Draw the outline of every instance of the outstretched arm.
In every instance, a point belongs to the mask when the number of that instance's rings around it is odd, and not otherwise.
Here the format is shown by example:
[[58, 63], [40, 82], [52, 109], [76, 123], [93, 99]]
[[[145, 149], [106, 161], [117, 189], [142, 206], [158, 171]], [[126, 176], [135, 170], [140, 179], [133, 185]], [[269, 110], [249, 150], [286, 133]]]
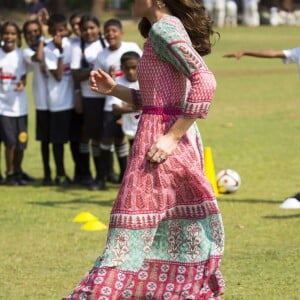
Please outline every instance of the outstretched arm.
[[282, 50], [262, 50], [254, 51], [248, 50], [244, 50], [233, 53], [231, 53], [223, 55], [223, 57], [228, 58], [235, 58], [239, 60], [242, 56], [249, 56], [261, 58], [280, 58], [282, 59], [287, 58]]

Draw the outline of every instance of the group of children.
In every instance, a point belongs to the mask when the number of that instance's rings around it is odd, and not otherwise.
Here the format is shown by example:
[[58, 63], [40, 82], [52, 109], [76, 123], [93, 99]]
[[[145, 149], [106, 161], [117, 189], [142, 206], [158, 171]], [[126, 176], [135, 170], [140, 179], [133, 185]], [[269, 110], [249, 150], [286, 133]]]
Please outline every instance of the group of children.
[[[122, 23], [117, 19], [111, 19], [105, 22], [102, 33], [99, 20], [93, 15], [76, 13], [68, 19], [63, 14], [52, 14], [47, 20], [49, 38], [45, 39], [43, 28], [45, 21], [38, 18], [26, 21], [21, 29], [14, 21], [6, 21], [1, 25], [0, 34], [1, 43], [0, 55], [0, 142], [5, 145], [6, 176], [0, 178], [1, 182], [10, 185], [23, 185], [34, 179], [22, 170], [23, 155], [27, 144], [27, 112], [26, 77], [28, 72], [32, 71], [32, 90], [36, 113], [36, 138], [40, 143], [43, 171], [43, 185], [50, 185], [54, 184], [65, 187], [73, 183], [84, 185], [94, 190], [105, 189], [107, 180], [117, 183], [121, 181], [126, 167], [129, 150], [126, 136], [129, 130], [130, 139], [134, 137], [138, 121], [134, 116], [133, 108], [112, 97], [107, 97], [91, 91], [89, 83], [90, 70], [101, 68], [109, 73], [123, 84], [138, 89], [138, 84], [136, 72], [142, 51], [136, 43], [123, 41], [123, 32]], [[74, 165], [74, 174], [72, 180], [66, 173], [64, 162], [64, 145], [69, 143]], [[114, 172], [113, 164], [114, 150], [118, 159], [120, 174]], [[52, 174], [50, 166], [50, 155], [52, 149], [56, 174]], [[22, 33], [28, 46], [24, 49], [21, 45]], [[95, 173], [90, 166], [90, 153], [93, 161]], [[71, 25], [71, 32], [67, 26]]]

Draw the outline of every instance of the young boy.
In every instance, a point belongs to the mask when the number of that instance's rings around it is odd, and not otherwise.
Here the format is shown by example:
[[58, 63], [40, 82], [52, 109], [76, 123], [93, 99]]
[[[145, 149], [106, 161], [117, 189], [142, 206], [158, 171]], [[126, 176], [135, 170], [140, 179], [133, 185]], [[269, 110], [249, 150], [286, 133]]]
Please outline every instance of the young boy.
[[[278, 59], [282, 59], [283, 63], [286, 64], [294, 63], [298, 64], [298, 68], [300, 72], [300, 47], [295, 47], [297, 48], [293, 48], [285, 50], [260, 50], [256, 51], [248, 50], [242, 50], [237, 52], [224, 55], [224, 57], [229, 58], [234, 58], [239, 59], [243, 56], [248, 56], [262, 58], [267, 58], [272, 59], [276, 58]], [[286, 209], [300, 209], [300, 192], [298, 194], [292, 197], [287, 198], [280, 206], [281, 208]]]
[[[115, 126], [115, 137], [122, 137], [126, 135], [129, 141], [130, 146], [132, 146], [137, 129], [138, 123], [137, 113], [132, 106], [128, 104], [117, 98], [111, 96], [111, 99], [108, 100], [112, 102], [113, 112], [116, 117], [122, 116], [117, 121]], [[122, 85], [138, 90], [139, 86], [137, 78], [137, 67], [140, 60], [140, 55], [136, 52], [130, 51], [124, 53], [121, 57], [121, 69], [124, 75], [116, 78], [116, 82]], [[118, 157], [120, 166], [120, 171], [119, 182], [122, 181], [127, 164], [127, 156], [125, 160], [119, 153]], [[127, 147], [125, 152], [127, 155]]]
[[[101, 150], [100, 155], [100, 160], [102, 172], [100, 182], [101, 186], [105, 186], [105, 182], [109, 173], [111, 173], [112, 165], [112, 160], [113, 154], [111, 150], [114, 143], [120, 167], [120, 173], [123, 174], [127, 164], [128, 150], [127, 144], [124, 135], [120, 136], [116, 136], [115, 125], [116, 127], [116, 119], [113, 113], [112, 102], [111, 98], [107, 97], [105, 100], [103, 119], [103, 127], [102, 138], [100, 146]], [[110, 73], [115, 78], [122, 76], [123, 72], [121, 68], [120, 61], [121, 56], [126, 52], [130, 51], [134, 51], [141, 55], [142, 51], [136, 43], [122, 41], [123, 35], [123, 29], [120, 20], [116, 19], [110, 19], [104, 23], [104, 34], [109, 46], [99, 53], [94, 69], [96, 70], [100, 68], [105, 71]], [[96, 185], [93, 189], [97, 189]]]
[[[123, 101], [118, 98], [111, 96], [113, 105], [113, 113], [117, 116], [121, 116], [121, 121], [117, 123], [122, 123], [118, 126], [126, 136], [127, 136], [130, 146], [132, 146], [137, 129], [138, 124], [139, 120], [138, 121], [137, 113], [132, 106]], [[139, 86], [137, 78], [137, 67], [140, 60], [140, 55], [136, 52], [130, 51], [123, 54], [121, 58], [121, 70], [123, 71], [124, 75], [117, 78], [116, 81], [119, 84], [138, 90]], [[120, 174], [121, 179], [124, 174]]]
[[47, 80], [47, 84], [49, 95], [50, 125], [50, 142], [53, 146], [54, 157], [56, 168], [56, 174], [55, 183], [60, 186], [65, 187], [72, 183], [66, 174], [64, 164], [64, 144], [69, 141], [71, 118], [72, 116], [74, 92], [73, 81], [70, 68], [72, 44], [68, 37], [69, 33], [65, 16], [58, 14], [54, 14], [50, 16], [48, 23], [49, 29], [49, 34], [54, 38], [46, 45], [44, 53], [46, 66], [49, 73]]

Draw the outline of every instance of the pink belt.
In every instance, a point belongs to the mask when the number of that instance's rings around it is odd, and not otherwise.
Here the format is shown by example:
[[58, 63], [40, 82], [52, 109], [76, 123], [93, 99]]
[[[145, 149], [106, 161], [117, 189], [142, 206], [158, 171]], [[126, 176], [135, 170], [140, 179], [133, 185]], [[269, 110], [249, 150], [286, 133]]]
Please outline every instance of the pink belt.
[[143, 114], [162, 115], [163, 119], [163, 121], [168, 121], [169, 117], [167, 116], [171, 115], [175, 115], [174, 116], [178, 115], [182, 115], [183, 111], [183, 109], [182, 108], [174, 107], [167, 107], [149, 106], [143, 106], [142, 110], [142, 114]]

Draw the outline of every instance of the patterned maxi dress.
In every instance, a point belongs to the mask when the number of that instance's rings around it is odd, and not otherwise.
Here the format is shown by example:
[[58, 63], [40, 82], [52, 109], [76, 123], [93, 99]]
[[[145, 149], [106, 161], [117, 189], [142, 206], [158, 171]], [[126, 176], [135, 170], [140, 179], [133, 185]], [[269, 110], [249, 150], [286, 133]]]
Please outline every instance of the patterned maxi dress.
[[146, 153], [158, 137], [166, 133], [179, 116], [205, 118], [215, 87], [214, 77], [201, 58], [191, 46], [190, 40], [181, 23], [176, 17], [166, 16], [152, 26], [138, 70], [140, 92], [132, 91], [136, 102], [141, 101], [143, 111], [140, 117], [139, 125], [128, 166], [118, 195], [112, 210], [106, 248], [91, 270], [71, 294], [63, 299], [94, 299], [101, 300], [140, 299], [150, 300], [218, 299], [224, 288], [224, 282], [219, 268], [223, 249], [224, 238], [222, 221], [212, 188], [203, 173], [201, 142], [196, 125], [192, 126], [180, 141], [176, 149], [166, 161], [159, 164], [149, 162], [146, 158]]

